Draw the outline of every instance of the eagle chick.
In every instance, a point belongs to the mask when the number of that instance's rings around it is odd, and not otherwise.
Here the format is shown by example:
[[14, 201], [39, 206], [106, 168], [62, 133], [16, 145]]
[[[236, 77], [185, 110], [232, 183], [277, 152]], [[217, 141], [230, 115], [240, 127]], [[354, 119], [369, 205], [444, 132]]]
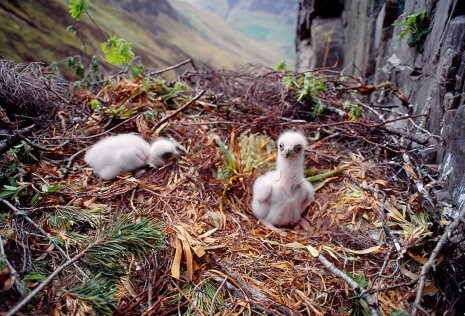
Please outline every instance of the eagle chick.
[[305, 180], [304, 173], [304, 153], [307, 143], [305, 138], [302, 134], [288, 131], [281, 134], [278, 140], [278, 149], [276, 170], [270, 171], [256, 179], [253, 189], [252, 209], [254, 214], [260, 221], [264, 225], [272, 230], [279, 231], [278, 226], [294, 226], [298, 224], [304, 229], [309, 229], [310, 225], [302, 216], [305, 209], [308, 204], [313, 201], [314, 191], [312, 184]]
[[88, 149], [83, 160], [93, 168], [95, 173], [104, 180], [109, 180], [114, 178], [126, 171], [131, 171], [143, 167], [148, 161], [150, 149], [150, 144], [140, 136], [132, 134], [119, 134], [119, 135], [107, 137], [97, 142]]

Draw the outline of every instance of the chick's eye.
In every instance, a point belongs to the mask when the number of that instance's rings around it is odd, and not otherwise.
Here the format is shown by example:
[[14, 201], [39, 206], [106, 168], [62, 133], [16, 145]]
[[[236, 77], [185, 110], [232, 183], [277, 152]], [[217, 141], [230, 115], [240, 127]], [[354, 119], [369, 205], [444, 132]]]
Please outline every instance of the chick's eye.
[[302, 150], [302, 146], [301, 145], [297, 145], [294, 147], [294, 151], [298, 153], [299, 152]]
[[282, 144], [283, 143], [279, 144], [279, 149], [281, 152], [284, 148], [284, 145]]

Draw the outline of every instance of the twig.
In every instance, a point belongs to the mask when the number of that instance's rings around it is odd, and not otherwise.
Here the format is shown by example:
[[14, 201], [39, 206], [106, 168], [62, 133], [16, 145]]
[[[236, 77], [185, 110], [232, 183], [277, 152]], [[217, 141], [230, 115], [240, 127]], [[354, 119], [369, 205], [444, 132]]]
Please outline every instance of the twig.
[[400, 256], [402, 256], [401, 247], [399, 242], [386, 223], [385, 208], [386, 195], [383, 191], [378, 189], [365, 186], [358, 181], [358, 180], [354, 178], [348, 173], [344, 171], [342, 174], [358, 187], [373, 194], [380, 194], [382, 197], [379, 203], [379, 209], [380, 221], [382, 225], [384, 231], [386, 235], [390, 237], [396, 249]]
[[51, 274], [32, 291], [19, 303], [13, 308], [8, 311], [5, 316], [13, 316], [24, 306], [37, 294], [44, 288], [62, 271], [67, 267], [72, 264], [73, 264], [83, 256], [88, 248], [88, 247], [82, 251], [72, 258], [67, 260], [64, 264], [55, 269], [55, 271]]
[[169, 115], [163, 118], [159, 121], [157, 122], [153, 128], [155, 130], [167, 121], [175, 116], [184, 110], [192, 104], [202, 96], [205, 92], [205, 90], [201, 90], [197, 95], [185, 104], [179, 108]]
[[102, 136], [119, 127], [131, 121], [136, 119], [142, 115], [143, 114], [139, 114], [131, 117], [107, 130], [106, 130], [103, 132], [96, 134], [88, 136], [84, 136], [69, 138], [70, 139], [86, 139], [95, 138], [101, 136]]
[[440, 218], [439, 219], [439, 215], [435, 209], [435, 207], [429, 194], [426, 190], [421, 180], [420, 176], [415, 171], [415, 166], [412, 162], [408, 154], [405, 151], [402, 156], [404, 161], [407, 166], [404, 167], [405, 172], [406, 170], [407, 175], [413, 183], [417, 192], [421, 196], [422, 200], [422, 205], [432, 219], [434, 223], [438, 223]]
[[34, 148], [45, 151], [49, 151], [51, 150], [40, 145], [36, 144], [23, 135], [23, 132], [29, 132], [34, 126], [34, 124], [28, 127], [21, 130], [16, 130], [13, 128], [13, 124], [10, 120], [5, 111], [1, 106], [0, 109], [0, 117], [5, 124], [10, 128], [11, 132], [13, 132], [14, 136], [24, 141]]
[[213, 316], [214, 314], [214, 305], [216, 298], [219, 293], [221, 289], [225, 284], [227, 280], [227, 277], [225, 277], [223, 281], [218, 288], [215, 293], [212, 299], [210, 307], [210, 314], [208, 315]]
[[[234, 284], [231, 284], [236, 287], [240, 290], [235, 292], [241, 296], [243, 295], [244, 299], [246, 299], [248, 303], [256, 306], [256, 308], [263, 309], [256, 305], [259, 303], [266, 304], [266, 306], [262, 311], [268, 315], [295, 315], [296, 313], [288, 307], [280, 303], [276, 302], [266, 294], [260, 291], [246, 282], [236, 273], [228, 266], [224, 264], [214, 255], [213, 257], [217, 265], [221, 268], [223, 276], [224, 275], [231, 279]], [[270, 307], [274, 308], [275, 310], [270, 309]]]
[[[17, 282], [20, 278], [19, 274], [9, 261], [4, 250], [2, 237], [0, 233], [0, 258], [4, 257], [3, 258], [7, 265], [13, 280], [12, 284], [16, 284], [18, 291], [23, 295], [28, 292], [22, 287], [21, 283]], [[9, 288], [12, 286], [8, 287]]]
[[193, 66], [194, 69], [196, 69], [196, 67], [192, 59], [188, 59], [184, 61], [172, 66], [159, 70], [150, 72], [145, 76], [151, 76], [158, 75], [165, 72], [178, 68], [189, 63]]
[[67, 165], [66, 165], [62, 174], [61, 179], [65, 179], [67, 177], [69, 170], [72, 166], [77, 156], [86, 150], [86, 148], [79, 151], [74, 154], [69, 158], [67, 159], [68, 161]]
[[[2, 202], [10, 208], [17, 216], [21, 216], [23, 217], [37, 229], [42, 235], [50, 240], [49, 234], [46, 232], [31, 219], [25, 214], [20, 211], [14, 206], [6, 200], [0, 198], [0, 202]], [[54, 245], [59, 251], [66, 259], [70, 260], [70, 258], [66, 252], [58, 245], [54, 243], [53, 242]], [[87, 275], [77, 264], [73, 263], [74, 266], [79, 273], [86, 279], [89, 277]]]
[[334, 275], [340, 278], [346, 282], [352, 289], [364, 294], [362, 296], [368, 304], [370, 311], [370, 316], [378, 316], [377, 305], [372, 296], [365, 291], [365, 289], [355, 282], [355, 281], [342, 271], [340, 270], [324, 257], [323, 255], [319, 254], [317, 259]]
[[416, 296], [411, 315], [416, 316], [421, 306], [420, 305], [423, 294], [424, 286], [425, 288], [426, 275], [431, 268], [435, 269], [435, 262], [436, 258], [450, 236], [460, 223], [463, 220], [465, 220], [465, 208], [464, 206], [458, 217], [451, 223], [449, 225], [444, 233], [439, 240], [431, 254], [428, 260], [422, 267], [419, 278], [419, 283], [417, 291]]

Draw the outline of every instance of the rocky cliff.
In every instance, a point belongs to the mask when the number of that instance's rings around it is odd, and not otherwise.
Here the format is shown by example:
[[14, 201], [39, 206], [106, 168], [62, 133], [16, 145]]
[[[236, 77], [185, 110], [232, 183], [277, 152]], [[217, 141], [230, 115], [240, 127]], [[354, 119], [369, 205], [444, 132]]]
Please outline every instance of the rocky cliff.
[[[299, 70], [313, 66], [331, 65], [323, 61], [328, 54], [344, 60], [343, 65], [347, 71], [360, 75], [375, 83], [391, 81], [409, 98], [410, 108], [402, 107], [399, 102], [388, 93], [376, 97], [372, 102], [385, 104], [398, 105], [400, 110], [416, 115], [423, 114], [427, 116], [419, 126], [403, 126], [407, 133], [416, 133], [428, 139], [427, 146], [418, 149], [424, 162], [435, 163], [439, 165], [441, 177], [439, 182], [450, 194], [457, 210], [465, 206], [465, 0], [395, 0], [345, 1], [342, 11], [339, 1], [300, 0], [300, 13], [296, 45]], [[401, 41], [400, 36], [406, 26], [392, 26], [394, 22], [405, 22], [407, 17], [425, 12], [425, 18], [423, 22], [418, 21], [416, 28], [425, 33], [409, 45], [409, 38], [416, 33], [406, 35]], [[323, 20], [327, 25], [340, 23], [344, 32], [331, 31], [331, 26], [324, 29], [339, 38], [318, 40], [313, 34], [318, 34], [318, 28], [322, 23], [317, 20]], [[330, 4], [333, 16], [325, 17], [320, 8], [323, 3]], [[335, 46], [330, 51], [323, 49], [329, 45]], [[438, 196], [447, 200], [447, 193]]]

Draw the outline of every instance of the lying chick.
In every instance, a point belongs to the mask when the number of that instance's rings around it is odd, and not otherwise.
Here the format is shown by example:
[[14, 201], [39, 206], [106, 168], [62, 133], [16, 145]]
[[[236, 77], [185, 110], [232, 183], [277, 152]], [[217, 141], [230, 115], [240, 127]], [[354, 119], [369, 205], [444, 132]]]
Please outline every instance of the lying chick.
[[307, 143], [305, 138], [302, 134], [294, 132], [285, 132], [278, 138], [278, 146], [277, 165], [276, 170], [271, 171], [257, 178], [254, 184], [253, 191], [252, 210], [256, 217], [267, 227], [276, 231], [280, 231], [275, 226], [299, 225], [304, 229], [309, 229], [310, 225], [302, 216], [307, 205], [313, 200], [314, 194], [314, 189], [312, 185], [304, 179], [304, 153]]
[[151, 144], [148, 162], [149, 163], [155, 166], [162, 166], [172, 161], [175, 161], [180, 155], [177, 149], [177, 144], [165, 138], [161, 138]]
[[150, 144], [141, 137], [133, 134], [119, 134], [121, 135], [107, 137], [94, 144], [86, 153], [84, 159], [94, 170], [95, 173], [104, 180], [110, 180], [127, 171], [131, 171], [143, 167], [147, 162], [149, 158], [150, 148]]

